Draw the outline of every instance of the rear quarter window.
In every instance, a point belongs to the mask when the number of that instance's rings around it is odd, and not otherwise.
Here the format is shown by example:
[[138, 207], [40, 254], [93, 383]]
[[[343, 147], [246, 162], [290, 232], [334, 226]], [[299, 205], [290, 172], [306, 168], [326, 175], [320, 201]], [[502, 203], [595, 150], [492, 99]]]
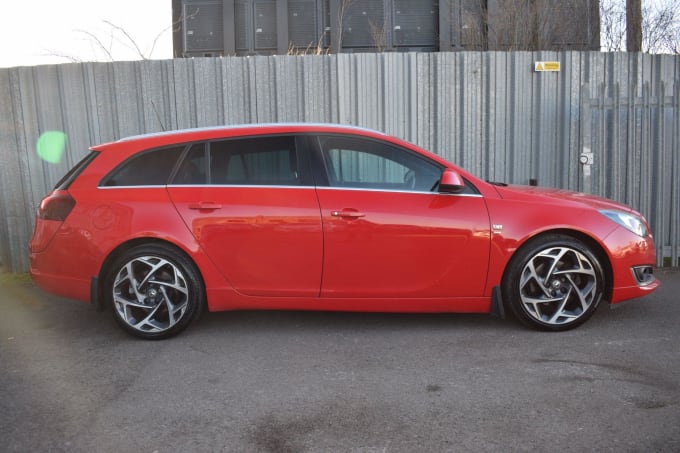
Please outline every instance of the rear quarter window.
[[184, 149], [183, 145], [170, 148], [165, 148], [142, 152], [128, 159], [103, 179], [100, 186], [110, 187], [133, 186], [149, 186], [166, 185], [175, 166], [180, 156]]
[[64, 190], [68, 189], [71, 184], [80, 174], [99, 154], [99, 152], [91, 151], [65, 174], [57, 183], [53, 190]]

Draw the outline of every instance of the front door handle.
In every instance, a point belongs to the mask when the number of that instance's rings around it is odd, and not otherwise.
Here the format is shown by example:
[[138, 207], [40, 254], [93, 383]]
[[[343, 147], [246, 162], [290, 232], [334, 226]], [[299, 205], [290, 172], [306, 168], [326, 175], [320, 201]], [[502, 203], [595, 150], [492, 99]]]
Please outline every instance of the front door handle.
[[216, 210], [222, 208], [222, 205], [217, 203], [209, 202], [199, 202], [197, 203], [193, 203], [188, 205], [189, 209], [196, 210]]
[[352, 209], [342, 209], [344, 210], [336, 211], [332, 211], [330, 216], [350, 219], [355, 219], [360, 218], [365, 216], [365, 214], [356, 210]]

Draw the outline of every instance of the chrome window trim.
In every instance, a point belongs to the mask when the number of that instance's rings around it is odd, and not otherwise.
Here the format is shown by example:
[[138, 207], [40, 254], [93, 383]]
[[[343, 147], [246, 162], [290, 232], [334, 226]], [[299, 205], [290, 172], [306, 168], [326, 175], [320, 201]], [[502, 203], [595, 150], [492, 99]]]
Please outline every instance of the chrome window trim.
[[482, 198], [482, 194], [465, 194], [447, 193], [427, 191], [400, 190], [378, 189], [364, 188], [344, 187], [318, 186], [316, 190], [335, 190], [358, 191], [374, 192], [389, 193], [399, 193], [418, 194], [441, 195], [453, 196]]
[[164, 185], [145, 185], [123, 186], [103, 186], [99, 185], [98, 184], [97, 189], [107, 190], [118, 189], [148, 189], [154, 188], [156, 189], [161, 188], [165, 188], [168, 186]]
[[315, 189], [315, 186], [304, 185], [238, 185], [224, 184], [220, 185], [210, 184], [202, 184], [182, 185], [180, 184], [176, 185], [150, 185], [128, 186], [99, 186], [96, 188], [105, 190], [118, 189], [137, 189], [160, 188], [270, 188], [303, 189]]
[[98, 189], [108, 190], [119, 189], [131, 189], [186, 188], [243, 188], [278, 189], [303, 189], [356, 191], [388, 193], [418, 194], [454, 196], [463, 197], [482, 198], [482, 194], [463, 194], [402, 190], [377, 189], [365, 188], [341, 187], [317, 186], [281, 185], [218, 185], [196, 184], [194, 185], [156, 185], [134, 186], [98, 186]]
[[205, 184], [183, 185], [168, 185], [165, 187], [172, 188], [260, 188], [295, 189], [314, 189], [314, 186], [304, 185], [245, 185], [223, 184]]

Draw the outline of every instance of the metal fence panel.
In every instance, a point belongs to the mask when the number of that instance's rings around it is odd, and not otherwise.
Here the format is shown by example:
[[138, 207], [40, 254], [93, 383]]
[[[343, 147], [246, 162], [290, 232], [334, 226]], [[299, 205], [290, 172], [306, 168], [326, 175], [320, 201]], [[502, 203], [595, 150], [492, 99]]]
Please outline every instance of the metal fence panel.
[[[29, 68], [0, 69], [0, 253], [0, 261], [12, 271], [28, 270], [27, 246], [36, 205], [65, 171], [85, 154], [88, 146], [135, 134], [201, 126], [271, 122], [333, 122], [375, 128], [417, 144], [459, 164], [485, 179], [525, 184], [534, 178], [541, 185], [591, 192], [627, 203], [649, 216], [658, 246], [659, 264], [678, 264], [680, 237], [680, 57], [623, 53], [573, 52], [444, 52], [212, 58], [133, 62], [72, 64]], [[36, 153], [37, 141], [47, 131], [63, 131], [67, 136], [64, 156], [56, 164], [40, 159]], [[561, 72], [533, 72], [534, 61], [560, 60]], [[581, 153], [592, 152], [593, 166], [578, 164]]]

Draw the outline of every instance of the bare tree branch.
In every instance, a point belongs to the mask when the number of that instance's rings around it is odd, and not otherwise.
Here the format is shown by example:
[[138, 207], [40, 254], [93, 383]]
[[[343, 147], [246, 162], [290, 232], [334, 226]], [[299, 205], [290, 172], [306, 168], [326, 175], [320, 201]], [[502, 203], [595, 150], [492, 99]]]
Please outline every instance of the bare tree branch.
[[91, 32], [86, 30], [76, 30], [76, 32], [86, 35], [99, 49], [105, 53], [110, 61], [115, 61], [115, 60], [111, 52], [111, 46], [107, 46], [102, 42], [98, 36]]
[[386, 34], [385, 23], [379, 24], [373, 23], [375, 21], [369, 20], [370, 33], [377, 51], [378, 52], [383, 52], [386, 46]]
[[[680, 54], [680, 3], [674, 0], [653, 1], [645, 0], [642, 4], [642, 16], [641, 31], [642, 35], [641, 50], [648, 53], [663, 53]], [[626, 0], [601, 0], [600, 6], [601, 28], [601, 50], [614, 52], [626, 50], [626, 37], [627, 33], [626, 14]]]
[[79, 58], [72, 55], [66, 54], [59, 51], [52, 50], [48, 49], [44, 49], [44, 56], [48, 56], [53, 57], [62, 58], [66, 60], [70, 63], [81, 63], [84, 61], [83, 60]]
[[680, 44], [680, 5], [674, 2], [668, 1], [664, 3], [655, 2], [647, 4], [643, 6], [642, 35], [642, 51], [650, 53], [660, 53], [669, 52], [677, 55]]
[[[78, 29], [73, 32], [84, 35], [85, 39], [91, 43], [97, 53], [101, 52], [105, 55], [105, 59], [109, 61], [117, 61], [114, 43], [117, 43], [133, 51], [140, 59], [145, 60], [149, 59], [153, 56], [160, 38], [170, 30], [174, 30], [187, 18], [193, 18], [200, 12], [198, 7], [194, 12], [185, 16], [183, 15], [155, 35], [148, 51], [143, 50], [138, 40], [133, 37], [124, 27], [106, 19], [100, 21], [106, 26], [106, 30], [97, 32], [84, 29]], [[72, 62], [82, 62], [83, 59], [61, 52], [52, 50], [48, 50], [48, 55], [64, 58]], [[101, 36], [107, 33], [109, 35], [105, 38]]]
[[592, 10], [586, 7], [586, 2], [582, 0], [495, 0], [492, 8], [485, 0], [478, 0], [477, 2], [467, 3], [461, 14], [462, 22], [462, 35], [467, 49], [532, 50], [556, 50], [589, 48], [595, 43], [599, 43], [599, 37], [593, 37], [592, 30], [598, 28], [593, 26]]
[[[148, 58], [140, 48], [137, 43], [124, 28], [119, 26], [115, 24], [110, 21], [103, 19], [102, 22], [108, 25], [112, 30], [120, 32], [127, 40], [133, 47], [128, 47], [136, 51], [139, 57], [144, 60]], [[118, 40], [120, 43], [125, 45], [124, 41]]]
[[626, 13], [624, 5], [621, 0], [601, 0], [600, 7], [601, 50], [613, 52], [625, 51], [626, 22]]
[[353, 3], [353, 0], [341, 0], [338, 10], [338, 51], [342, 50], [342, 43], [344, 32], [343, 23], [346, 16]]

